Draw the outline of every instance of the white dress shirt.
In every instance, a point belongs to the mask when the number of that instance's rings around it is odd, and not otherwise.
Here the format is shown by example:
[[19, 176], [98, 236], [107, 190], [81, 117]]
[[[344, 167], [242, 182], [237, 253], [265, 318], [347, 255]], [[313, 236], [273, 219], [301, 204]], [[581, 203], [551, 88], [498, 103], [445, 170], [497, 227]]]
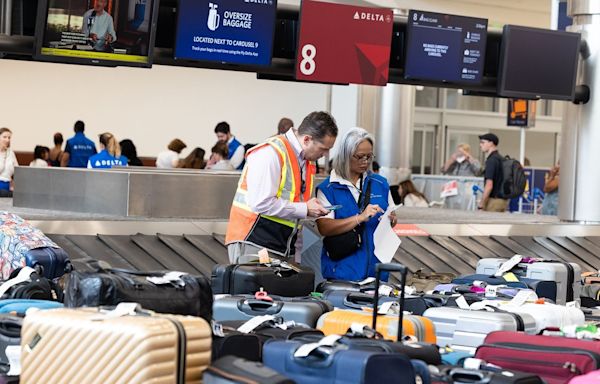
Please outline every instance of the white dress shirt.
[[[287, 220], [306, 219], [308, 211], [306, 203], [302, 202], [291, 202], [276, 197], [279, 187], [281, 176], [281, 168], [279, 158], [275, 149], [270, 146], [266, 146], [251, 153], [247, 158], [247, 202], [253, 211], [262, 215], [273, 216]], [[292, 128], [285, 135], [289, 141], [296, 155], [304, 179], [306, 174], [305, 165], [302, 148]], [[291, 161], [296, 161], [296, 159], [291, 159]]]
[[19, 165], [16, 157], [14, 152], [10, 149], [0, 153], [0, 181], [9, 182], [11, 181], [14, 174], [14, 167]]
[[[240, 145], [235, 151], [229, 161], [235, 170], [236, 169], [242, 164], [243, 160], [244, 162], [245, 149], [243, 145]], [[233, 136], [228, 140], [227, 144], [230, 145], [232, 141], [233, 141], [235, 137]]]

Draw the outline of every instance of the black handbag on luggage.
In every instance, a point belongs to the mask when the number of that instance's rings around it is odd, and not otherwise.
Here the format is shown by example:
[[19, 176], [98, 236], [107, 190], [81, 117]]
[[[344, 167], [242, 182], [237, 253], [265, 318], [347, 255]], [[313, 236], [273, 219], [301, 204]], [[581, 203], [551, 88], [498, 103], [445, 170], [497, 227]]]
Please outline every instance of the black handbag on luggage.
[[[28, 271], [32, 271], [27, 278], [13, 285], [12, 285], [1, 294], [0, 299], [26, 299], [45, 300], [63, 302], [63, 291], [58, 284], [51, 280], [38, 274], [39, 273], [30, 269]], [[7, 282], [14, 281], [23, 268], [18, 268], [11, 273], [10, 278]]]
[[108, 264], [95, 261], [88, 261], [88, 265], [93, 268], [96, 272], [84, 272], [74, 271], [69, 274], [66, 285], [64, 302], [66, 307], [99, 306], [113, 306], [123, 302], [135, 302], [140, 304], [143, 308], [163, 313], [197, 316], [201, 317], [210, 322], [212, 317], [212, 310], [213, 298], [209, 280], [202, 276], [193, 276], [185, 273], [164, 271], [150, 272], [142, 272], [112, 268]]
[[225, 356], [212, 363], [203, 374], [203, 384], [294, 384], [294, 381], [265, 366], [261, 362], [250, 361], [234, 356]]
[[267, 264], [251, 263], [243, 264], [217, 265], [213, 268], [211, 280], [212, 288], [214, 294], [253, 294], [263, 288], [268, 294], [290, 297], [307, 296], [313, 291], [314, 287], [315, 273], [311, 270], [290, 262], [279, 262], [281, 263]]

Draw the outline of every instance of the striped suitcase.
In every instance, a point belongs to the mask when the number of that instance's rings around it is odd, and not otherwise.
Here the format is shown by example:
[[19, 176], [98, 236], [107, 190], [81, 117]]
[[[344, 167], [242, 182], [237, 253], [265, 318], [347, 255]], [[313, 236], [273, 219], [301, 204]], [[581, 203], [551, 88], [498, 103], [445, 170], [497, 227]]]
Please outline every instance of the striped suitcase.
[[211, 328], [204, 319], [197, 317], [174, 315], [156, 314], [120, 304], [113, 312], [100, 312], [98, 308], [58, 309], [34, 312], [25, 317], [21, 337], [21, 384], [51, 384], [74, 383], [99, 384], [167, 384], [200, 383], [203, 372], [210, 362], [211, 348]]

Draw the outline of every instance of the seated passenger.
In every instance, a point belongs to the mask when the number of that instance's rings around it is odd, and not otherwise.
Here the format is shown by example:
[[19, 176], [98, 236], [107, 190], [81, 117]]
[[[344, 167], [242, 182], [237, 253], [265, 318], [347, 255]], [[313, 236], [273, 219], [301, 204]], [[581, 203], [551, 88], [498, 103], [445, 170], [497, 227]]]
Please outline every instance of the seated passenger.
[[211, 149], [212, 154], [206, 167], [207, 169], [216, 170], [225, 170], [230, 171], [235, 169], [228, 158], [228, 147], [226, 143], [221, 142], [217, 142]]
[[205, 150], [197, 146], [187, 157], [180, 162], [179, 167], [182, 168], [200, 169], [204, 169], [206, 165], [204, 158], [205, 154]]
[[[381, 215], [393, 202], [387, 180], [383, 177], [372, 172], [371, 167], [373, 159], [373, 139], [367, 131], [361, 128], [353, 128], [344, 135], [338, 148], [338, 152], [333, 161], [333, 168], [330, 176], [317, 187], [317, 197], [325, 208], [334, 205], [340, 205], [339, 209], [333, 211], [317, 220], [318, 231], [325, 237], [321, 258], [322, 276], [327, 279], [359, 280], [375, 276], [375, 265], [380, 262], [374, 255], [374, 233]], [[395, 214], [392, 214], [392, 224], [395, 225]], [[382, 279], [387, 280], [387, 274], [382, 274]], [[354, 246], [346, 247], [349, 243]]]
[[401, 199], [402, 204], [406, 207], [418, 207], [427, 208], [429, 207], [429, 203], [426, 197], [420, 192], [416, 188], [410, 179], [400, 182], [398, 193], [399, 193]]
[[178, 167], [179, 163], [179, 155], [187, 146], [184, 142], [176, 138], [171, 141], [168, 146], [168, 150], [159, 153], [156, 160], [156, 167], [165, 169], [174, 168]]
[[111, 168], [114, 166], [127, 166], [128, 162], [127, 158], [121, 155], [121, 149], [115, 137], [110, 133], [107, 132], [100, 135], [99, 139], [101, 151], [97, 154], [90, 157], [87, 167], [90, 168]]
[[129, 166], [143, 166], [142, 161], [138, 157], [136, 148], [133, 142], [129, 139], [121, 140], [119, 144], [121, 148], [121, 154], [127, 158]]
[[34, 152], [34, 160], [30, 162], [29, 166], [32, 167], [48, 167], [48, 162], [47, 162], [49, 155], [49, 151], [48, 147], [40, 146], [39, 145], [35, 147]]

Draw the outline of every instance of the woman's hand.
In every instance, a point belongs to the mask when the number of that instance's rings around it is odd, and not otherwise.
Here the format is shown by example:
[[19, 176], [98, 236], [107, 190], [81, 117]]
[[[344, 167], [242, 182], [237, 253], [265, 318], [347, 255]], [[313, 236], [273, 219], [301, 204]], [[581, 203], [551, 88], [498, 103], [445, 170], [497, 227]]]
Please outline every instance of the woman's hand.
[[397, 217], [395, 212], [391, 212], [389, 216], [390, 220], [390, 223], [393, 228], [397, 223]]
[[361, 222], [365, 222], [369, 220], [373, 217], [378, 213], [384, 213], [383, 209], [376, 204], [369, 204], [365, 209], [359, 216]]

